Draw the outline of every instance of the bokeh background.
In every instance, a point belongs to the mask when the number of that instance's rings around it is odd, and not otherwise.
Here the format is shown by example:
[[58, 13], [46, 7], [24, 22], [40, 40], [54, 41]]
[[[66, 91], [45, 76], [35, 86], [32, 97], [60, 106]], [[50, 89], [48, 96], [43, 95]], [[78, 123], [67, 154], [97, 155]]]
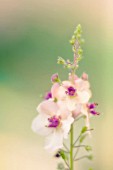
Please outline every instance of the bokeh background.
[[84, 48], [84, 59], [81, 63], [78, 71], [78, 75], [81, 75], [83, 71], [88, 72], [90, 81], [92, 85], [93, 99], [99, 103], [99, 108], [97, 109], [101, 112], [101, 116], [92, 119], [92, 127], [96, 128], [93, 134], [93, 138], [89, 139], [93, 146], [94, 158], [93, 163], [85, 160], [75, 164], [76, 170], [86, 170], [90, 167], [92, 167], [96, 170], [113, 170], [113, 100], [113, 17], [113, 0], [56, 0], [0, 0], [0, 170], [56, 170], [56, 159], [54, 158], [43, 149], [44, 142], [43, 138], [33, 133], [31, 129], [31, 124], [32, 120], [37, 114], [36, 107], [42, 99], [41, 97], [49, 88], [51, 84], [50, 79], [51, 73], [59, 72], [60, 76], [62, 79], [67, 77], [67, 71], [56, 64], [57, 56], [72, 59], [72, 52], [69, 40], [77, 24], [81, 24], [83, 29], [85, 41]]

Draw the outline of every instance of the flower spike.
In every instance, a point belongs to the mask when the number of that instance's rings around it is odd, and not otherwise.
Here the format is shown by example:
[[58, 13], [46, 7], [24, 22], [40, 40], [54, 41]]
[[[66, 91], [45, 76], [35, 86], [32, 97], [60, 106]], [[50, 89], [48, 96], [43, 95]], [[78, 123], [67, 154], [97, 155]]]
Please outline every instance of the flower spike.
[[[68, 79], [61, 81], [59, 77], [58, 73], [53, 74], [51, 77], [52, 86], [45, 96], [43, 101], [38, 105], [37, 109], [38, 113], [37, 117], [33, 120], [32, 125], [32, 129], [34, 132], [46, 137], [45, 147], [49, 152], [53, 153], [54, 157], [59, 158], [59, 157], [63, 160], [64, 164], [60, 163], [57, 168], [59, 170], [74, 170], [74, 161], [78, 161], [84, 158], [89, 158], [87, 159], [92, 160], [92, 155], [83, 155], [79, 157], [78, 156], [79, 149], [83, 148], [87, 152], [91, 152], [92, 150], [91, 146], [82, 144], [93, 129], [90, 126], [90, 119], [91, 115], [98, 115], [100, 114], [96, 111], [97, 103], [90, 103], [90, 101], [92, 94], [90, 87], [90, 83], [88, 77], [88, 75], [84, 72], [80, 78], [75, 71], [77, 70], [79, 65], [79, 61], [83, 58], [82, 53], [83, 55], [82, 45], [83, 41], [82, 36], [82, 29], [80, 23], [76, 28], [70, 42], [72, 46], [73, 53], [73, 62], [68, 59], [66, 60], [61, 57], [58, 58], [58, 64], [62, 64], [65, 69], [66, 67], [69, 71], [69, 75]], [[75, 122], [77, 127], [78, 120], [81, 120], [82, 117], [85, 122], [80, 133], [76, 139], [74, 139], [74, 124]], [[70, 137], [70, 147], [65, 144], [65, 140], [68, 140], [68, 137]]]

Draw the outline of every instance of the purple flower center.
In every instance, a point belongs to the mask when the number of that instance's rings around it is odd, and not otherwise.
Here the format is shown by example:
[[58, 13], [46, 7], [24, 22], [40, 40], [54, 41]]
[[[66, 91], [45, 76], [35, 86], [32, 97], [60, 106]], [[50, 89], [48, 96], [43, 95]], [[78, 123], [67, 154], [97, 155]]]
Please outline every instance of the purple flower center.
[[72, 86], [68, 87], [68, 88], [66, 92], [66, 94], [68, 94], [70, 96], [74, 96], [76, 91], [77, 90], [73, 87]]
[[95, 107], [99, 104], [96, 103], [92, 103], [88, 105], [89, 110], [90, 109], [92, 109], [97, 108]]
[[44, 98], [46, 99], [44, 100], [47, 100], [51, 98], [52, 98], [52, 96], [51, 92], [47, 92]]
[[88, 106], [87, 106], [89, 110], [90, 113], [94, 115], [99, 115], [99, 112], [95, 111], [95, 109], [98, 104], [96, 103], [90, 103], [92, 104], [88, 104]]
[[60, 122], [60, 116], [58, 119], [56, 116], [52, 116], [54, 117], [48, 118], [49, 123], [48, 127], [50, 127], [55, 128], [59, 126]]
[[94, 115], [97, 115], [99, 113], [94, 110], [91, 110], [90, 113]]

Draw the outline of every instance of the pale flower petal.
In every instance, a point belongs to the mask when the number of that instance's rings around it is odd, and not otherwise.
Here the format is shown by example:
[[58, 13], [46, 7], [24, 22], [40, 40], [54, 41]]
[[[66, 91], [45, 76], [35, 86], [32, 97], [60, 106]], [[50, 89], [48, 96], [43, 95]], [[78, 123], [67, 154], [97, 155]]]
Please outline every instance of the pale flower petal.
[[71, 125], [74, 121], [74, 119], [70, 114], [67, 119], [62, 121], [62, 127], [65, 140], [66, 139], [67, 139], [69, 131], [70, 131]]
[[53, 98], [57, 98], [58, 91], [60, 86], [59, 83], [54, 83], [51, 89], [52, 97]]
[[64, 99], [66, 95], [65, 91], [66, 91], [64, 87], [61, 86], [57, 83], [55, 83], [52, 87], [51, 89], [52, 97], [58, 99], [63, 100]]
[[34, 132], [43, 136], [49, 135], [52, 131], [52, 129], [45, 126], [48, 125], [48, 115], [44, 114], [40, 114], [33, 120], [32, 125], [32, 129]]
[[76, 89], [81, 91], [82, 90], [86, 90], [90, 88], [90, 85], [88, 81], [83, 80], [79, 78], [79, 80], [78, 78], [75, 82], [75, 85]]
[[78, 91], [77, 96], [78, 94], [77, 99], [79, 103], [87, 103], [89, 100], [91, 96], [91, 95], [90, 91]]
[[49, 135], [46, 139], [46, 143], [45, 148], [46, 149], [50, 152], [53, 152], [57, 150], [62, 148], [63, 146], [63, 134], [62, 129], [54, 129], [54, 132]]
[[75, 97], [73, 97], [67, 96], [66, 101], [67, 107], [70, 111], [74, 111], [76, 106], [76, 104], [77, 102]]
[[37, 109], [38, 112], [43, 114], [43, 113], [48, 115], [51, 116], [55, 115], [58, 109], [58, 107], [56, 103], [50, 100], [45, 100], [47, 101], [42, 101], [44, 102], [40, 103]]
[[63, 80], [62, 85], [64, 88], [68, 88], [68, 87], [72, 86], [72, 83], [69, 81], [64, 81]]
[[81, 115], [81, 112], [82, 104], [77, 103], [74, 111], [72, 111], [72, 114], [75, 119], [80, 113]]
[[66, 101], [65, 100], [63, 101], [58, 101], [57, 103], [59, 107], [59, 109], [57, 113], [58, 116], [61, 116], [62, 119], [66, 119], [71, 113], [67, 107]]
[[74, 74], [74, 75], [70, 73], [69, 74], [69, 81], [72, 82], [74, 81], [72, 80], [77, 80], [78, 78], [78, 76]]

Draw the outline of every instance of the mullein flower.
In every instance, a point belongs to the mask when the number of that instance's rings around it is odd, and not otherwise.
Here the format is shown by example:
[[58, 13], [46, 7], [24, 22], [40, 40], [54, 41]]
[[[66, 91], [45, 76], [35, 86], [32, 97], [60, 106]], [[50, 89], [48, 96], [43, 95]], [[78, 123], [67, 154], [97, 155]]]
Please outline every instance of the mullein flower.
[[80, 109], [80, 105], [84, 104], [88, 102], [91, 96], [90, 86], [89, 82], [80, 78], [79, 78], [75, 75], [74, 74], [74, 79], [73, 81], [69, 81], [71, 80], [71, 76], [69, 76], [69, 80], [65, 81], [63, 81], [60, 85], [59, 83], [55, 83], [52, 87], [51, 91], [53, 98], [55, 98], [59, 100], [64, 101], [67, 106], [67, 108], [71, 111], [76, 112], [76, 110]]
[[49, 150], [51, 152], [53, 152], [63, 147], [63, 139], [66, 139], [70, 130], [71, 124], [73, 123], [74, 119], [72, 116], [71, 112], [69, 112], [65, 106], [62, 104], [59, 108], [58, 104], [51, 100], [46, 100], [39, 104], [37, 110], [39, 113], [39, 114], [34, 120], [32, 124], [32, 130], [37, 133], [41, 135], [47, 136], [46, 137], [46, 143], [45, 148]]

